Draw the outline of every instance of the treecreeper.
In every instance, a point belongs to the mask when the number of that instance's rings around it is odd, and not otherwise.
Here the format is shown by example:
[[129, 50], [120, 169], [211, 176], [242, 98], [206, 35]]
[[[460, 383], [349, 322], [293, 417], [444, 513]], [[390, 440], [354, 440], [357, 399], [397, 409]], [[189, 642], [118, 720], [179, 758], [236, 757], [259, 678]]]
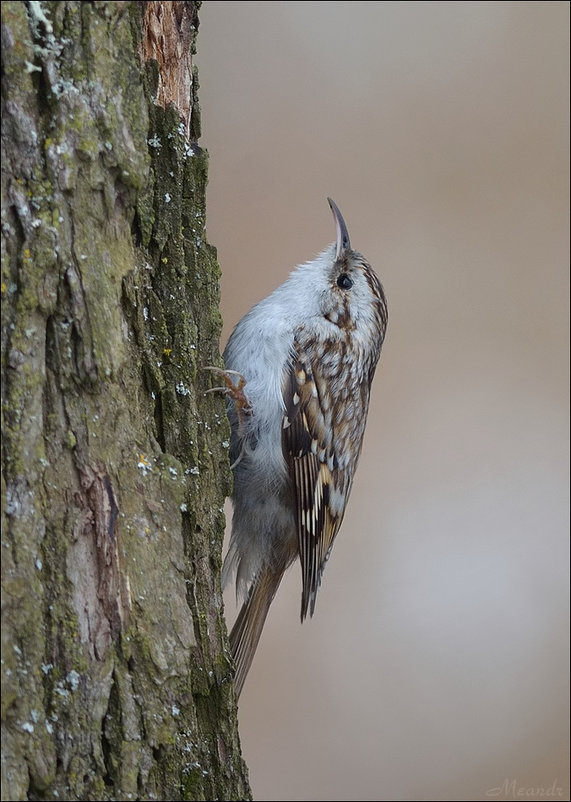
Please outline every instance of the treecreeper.
[[302, 576], [301, 620], [313, 612], [325, 565], [342, 522], [362, 446], [372, 382], [386, 332], [387, 306], [383, 287], [368, 261], [351, 246], [346, 224], [336, 204], [328, 198], [335, 222], [337, 240], [311, 261], [297, 267], [279, 287], [252, 308], [235, 326], [224, 352], [225, 371], [213, 368], [222, 377], [227, 398], [227, 408], [232, 430], [230, 453], [234, 477], [232, 530], [221, 576], [225, 586], [235, 573], [237, 594], [245, 598], [229, 638], [236, 668], [235, 685], [239, 696], [256, 650], [268, 611], [286, 569], [299, 557]]

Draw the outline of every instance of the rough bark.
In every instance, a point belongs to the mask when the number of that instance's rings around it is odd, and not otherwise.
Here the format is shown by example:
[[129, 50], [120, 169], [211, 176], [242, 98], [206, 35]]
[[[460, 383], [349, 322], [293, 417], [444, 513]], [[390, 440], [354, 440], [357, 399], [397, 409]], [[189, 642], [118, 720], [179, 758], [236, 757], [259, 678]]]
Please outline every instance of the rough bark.
[[205, 236], [206, 154], [198, 147], [199, 123], [192, 55], [198, 23], [197, 3], [67, 2], [2, 2], [2, 16], [2, 753], [3, 799], [250, 799], [246, 770], [241, 758], [219, 579], [224, 519], [222, 505], [229, 488], [228, 427], [222, 398], [204, 394], [212, 380], [204, 365], [220, 364], [219, 267]]

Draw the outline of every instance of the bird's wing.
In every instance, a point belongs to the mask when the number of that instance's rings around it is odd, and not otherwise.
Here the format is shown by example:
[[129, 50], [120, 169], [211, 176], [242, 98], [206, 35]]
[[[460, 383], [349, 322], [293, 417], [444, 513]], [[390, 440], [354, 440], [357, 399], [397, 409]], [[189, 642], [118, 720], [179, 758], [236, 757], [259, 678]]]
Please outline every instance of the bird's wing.
[[350, 478], [339, 466], [335, 446], [334, 418], [329, 396], [325, 397], [325, 387], [315, 375], [308, 361], [296, 354], [284, 379], [283, 394], [286, 409], [283, 420], [282, 445], [292, 481], [296, 513], [297, 530], [302, 573], [302, 595], [301, 616], [302, 622], [309, 610], [312, 616], [322, 574], [334, 540], [341, 523], [350, 486]]

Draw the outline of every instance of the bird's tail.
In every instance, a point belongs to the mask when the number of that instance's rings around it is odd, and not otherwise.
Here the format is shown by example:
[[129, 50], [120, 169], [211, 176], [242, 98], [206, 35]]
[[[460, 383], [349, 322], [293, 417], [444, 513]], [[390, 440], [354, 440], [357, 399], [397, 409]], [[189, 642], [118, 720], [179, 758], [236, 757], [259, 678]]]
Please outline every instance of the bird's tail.
[[272, 572], [266, 569], [262, 569], [255, 578], [230, 634], [230, 643], [236, 671], [235, 676], [235, 687], [237, 699], [240, 694], [246, 677], [254, 657], [255, 653], [269, 609], [282, 578], [284, 572]]

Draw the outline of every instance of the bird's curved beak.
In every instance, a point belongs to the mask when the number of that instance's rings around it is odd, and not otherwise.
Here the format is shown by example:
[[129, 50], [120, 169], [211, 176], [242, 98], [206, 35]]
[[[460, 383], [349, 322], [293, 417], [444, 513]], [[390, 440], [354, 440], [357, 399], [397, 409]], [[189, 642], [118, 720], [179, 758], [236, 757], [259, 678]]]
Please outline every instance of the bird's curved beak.
[[336, 229], [336, 260], [340, 257], [343, 252], [351, 249], [350, 240], [347, 228], [345, 222], [341, 213], [335, 202], [331, 198], [327, 198], [334, 217]]

